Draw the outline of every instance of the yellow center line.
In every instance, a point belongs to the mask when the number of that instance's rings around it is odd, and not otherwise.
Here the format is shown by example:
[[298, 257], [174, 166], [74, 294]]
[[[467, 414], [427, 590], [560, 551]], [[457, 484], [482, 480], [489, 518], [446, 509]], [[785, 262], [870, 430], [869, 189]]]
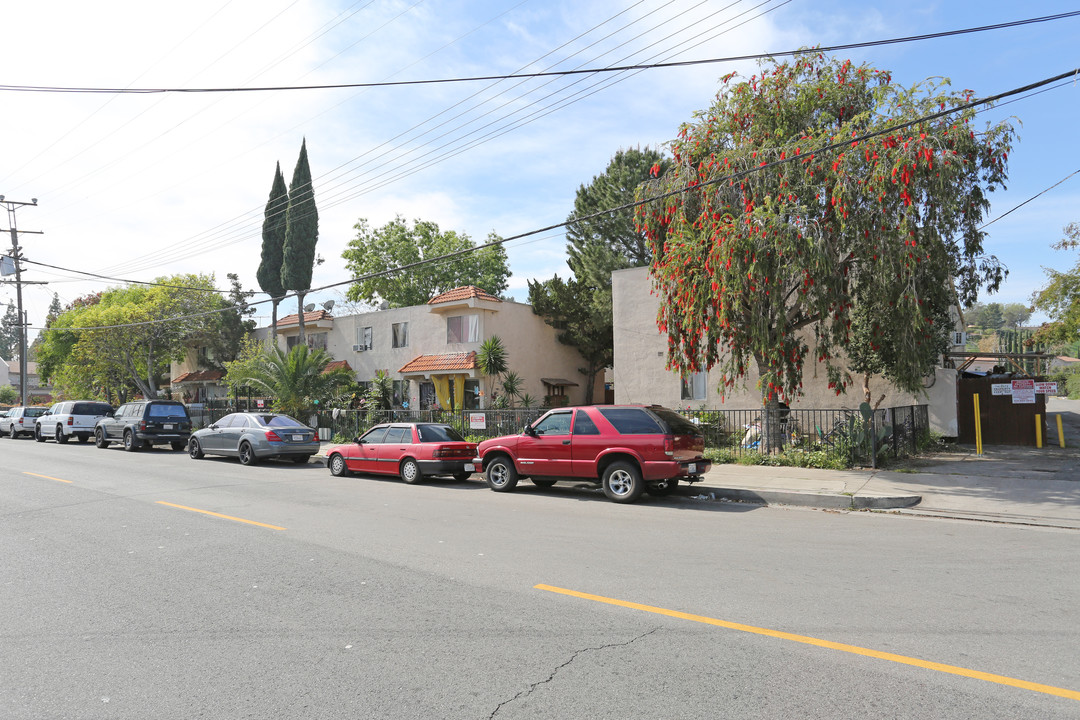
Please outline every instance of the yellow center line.
[[252, 525], [278, 530], [285, 530], [286, 528], [259, 522], [236, 517], [205, 510], [190, 507], [163, 501], [157, 501], [158, 504], [212, 516]]
[[73, 481], [61, 479], [26, 471], [23, 471], [23, 474], [25, 474], [33, 476], [65, 483], [73, 484]]
[[1080, 701], [1080, 692], [955, 666], [948, 665], [826, 640], [732, 622], [626, 601], [581, 592], [537, 583], [533, 588], [607, 604], [716, 626], [855, 654], [995, 683]]

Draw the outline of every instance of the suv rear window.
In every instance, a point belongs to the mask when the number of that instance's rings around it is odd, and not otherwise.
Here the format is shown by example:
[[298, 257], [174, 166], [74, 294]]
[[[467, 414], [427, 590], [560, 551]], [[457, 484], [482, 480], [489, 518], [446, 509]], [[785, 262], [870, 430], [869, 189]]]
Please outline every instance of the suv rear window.
[[47, 408], [39, 407], [32, 408], [26, 408], [24, 415], [26, 417], [39, 417], [45, 414]]
[[698, 436], [702, 435], [700, 427], [681, 415], [669, 409], [661, 407], [651, 407], [650, 410], [669, 426], [674, 435], [689, 435]]
[[149, 417], [187, 417], [186, 408], [180, 403], [166, 403], [160, 404], [154, 403], [149, 406]]
[[72, 415], [105, 415], [112, 411], [112, 407], [106, 403], [78, 402], [73, 405], [71, 412]]
[[660, 434], [664, 432], [655, 419], [646, 411], [640, 408], [600, 408], [601, 415], [609, 421], [619, 434], [628, 435], [653, 434]]

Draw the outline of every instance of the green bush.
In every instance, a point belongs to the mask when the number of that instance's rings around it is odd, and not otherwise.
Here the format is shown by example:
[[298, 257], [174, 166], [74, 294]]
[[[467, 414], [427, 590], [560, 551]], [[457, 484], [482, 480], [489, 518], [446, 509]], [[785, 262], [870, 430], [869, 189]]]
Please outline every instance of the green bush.
[[716, 464], [726, 464], [796, 467], [824, 469], [846, 469], [850, 467], [848, 455], [834, 450], [816, 449], [805, 450], [795, 449], [787, 449], [782, 452], [774, 454], [761, 453], [757, 451], [736, 452], [729, 449], [719, 448], [708, 448], [704, 454]]

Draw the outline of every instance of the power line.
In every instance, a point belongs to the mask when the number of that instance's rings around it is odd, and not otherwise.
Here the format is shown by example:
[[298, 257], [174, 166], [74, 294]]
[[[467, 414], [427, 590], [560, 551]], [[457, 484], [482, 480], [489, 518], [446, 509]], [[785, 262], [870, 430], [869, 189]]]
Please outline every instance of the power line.
[[[565, 227], [572, 223], [599, 217], [618, 211], [635, 208], [695, 189], [733, 181], [765, 170], [806, 159], [798, 155], [793, 155], [744, 170], [666, 192], [647, 199], [628, 203], [540, 228], [432, 258], [428, 258], [396, 267], [305, 290], [305, 295], [409, 270], [433, 263], [441, 262], [549, 231]], [[824, 153], [848, 147], [853, 143], [859, 143], [972, 108], [1024, 93], [1080, 74], [1080, 67], [1070, 71], [989, 97], [975, 100], [871, 132], [834, 142], [815, 150], [815, 153]], [[56, 328], [71, 331], [117, 329], [128, 327], [137, 327], [189, 319], [236, 310], [235, 306], [205, 312], [141, 322], [105, 326]], [[245, 308], [273, 301], [269, 299], [243, 304]], [[289, 293], [276, 299], [281, 300], [297, 297], [300, 293]], [[49, 328], [30, 328], [41, 330]]]
[[933, 39], [1014, 27], [1069, 18], [1080, 15], [1080, 11], [1070, 11], [1053, 15], [963, 29], [880, 40], [836, 45], [811, 49], [806, 48], [795, 50], [707, 59], [609, 67], [540, 72], [403, 81], [314, 85], [208, 88], [106, 88], [12, 85], [0, 85], [0, 91], [70, 93], [134, 94], [191, 93], [234, 93], [384, 87], [470, 82], [618, 72], [674, 67], [687, 67], [707, 64], [766, 59], [771, 57], [792, 56], [821, 52], [830, 52]]

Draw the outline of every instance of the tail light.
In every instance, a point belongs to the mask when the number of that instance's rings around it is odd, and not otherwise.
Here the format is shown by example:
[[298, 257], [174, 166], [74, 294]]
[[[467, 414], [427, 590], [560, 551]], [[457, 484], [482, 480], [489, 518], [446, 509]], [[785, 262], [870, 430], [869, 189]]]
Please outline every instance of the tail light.
[[139, 425], [139, 430], [143, 432], [146, 428], [146, 421], [144, 420], [140, 420]]
[[281, 438], [273, 430], [269, 430], [265, 432], [266, 440], [270, 442], [283, 442]]
[[72, 426], [73, 424], [73, 417], [71, 416], [70, 415], [67, 419], [66, 423], [68, 426]]
[[668, 456], [674, 456], [674, 440], [672, 436], [666, 435], [664, 438], [664, 454]]
[[19, 418], [18, 421], [18, 422], [21, 426], [23, 423], [23, 418]]

